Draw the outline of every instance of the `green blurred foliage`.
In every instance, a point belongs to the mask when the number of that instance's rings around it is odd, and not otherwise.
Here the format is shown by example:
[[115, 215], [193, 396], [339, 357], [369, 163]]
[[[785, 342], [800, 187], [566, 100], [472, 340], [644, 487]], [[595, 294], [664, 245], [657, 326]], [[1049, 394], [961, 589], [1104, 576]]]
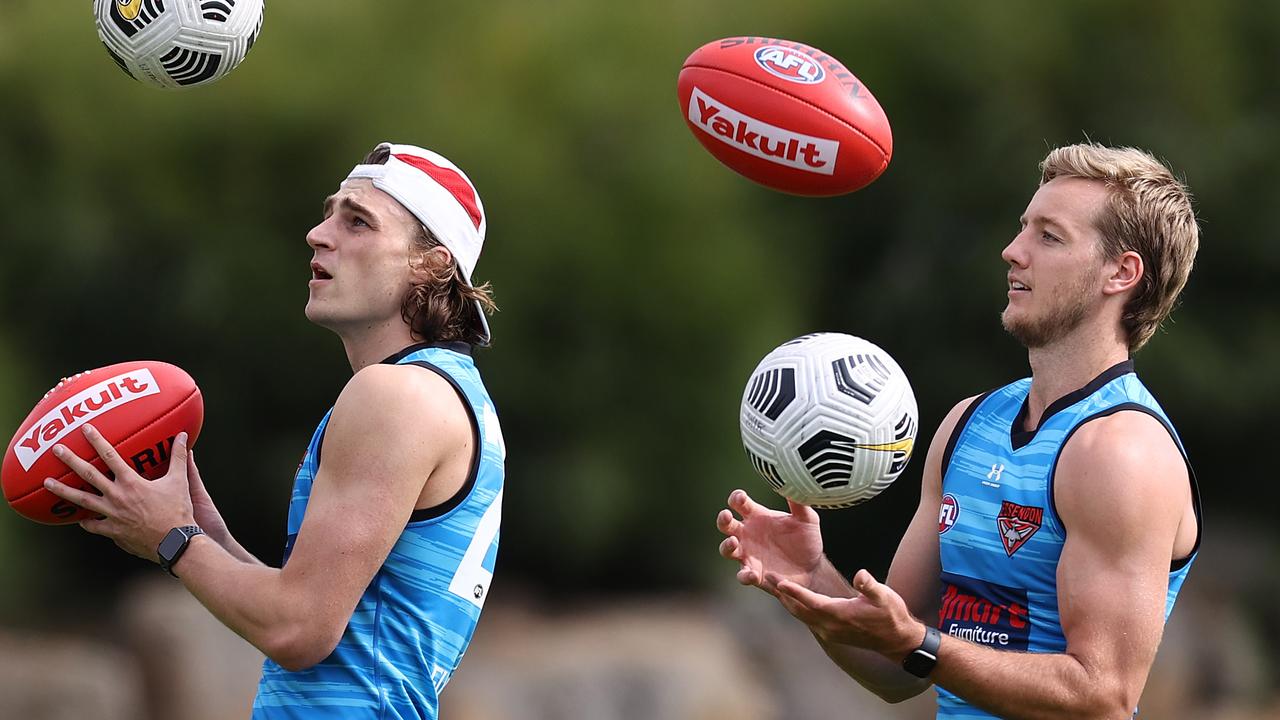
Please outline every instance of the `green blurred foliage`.
[[[1199, 264], [1174, 322], [1138, 357], [1139, 368], [1177, 423], [1200, 471], [1210, 519], [1266, 521], [1277, 497], [1265, 453], [1241, 452], [1276, 432], [1279, 248], [1265, 211], [1277, 196], [1280, 6], [1236, 0], [1211, 4], [867, 1], [594, 3], [581, 0], [444, 4], [416, 0], [269, 2], [263, 34], [242, 68], [214, 86], [179, 92], [152, 91], [120, 74], [96, 40], [89, 4], [3, 0], [0, 17], [0, 430], [11, 432], [42, 393], [64, 375], [127, 359], [158, 358], [186, 367], [205, 391], [206, 425], [196, 450], [206, 480], [241, 542], [269, 561], [279, 557], [291, 476], [313, 427], [350, 374], [339, 342], [301, 316], [310, 252], [303, 240], [325, 197], [367, 149], [384, 138], [432, 146], [460, 164], [478, 184], [491, 221], [477, 279], [491, 281], [503, 311], [492, 320], [496, 343], [478, 359], [501, 412], [510, 453], [500, 572], [550, 593], [683, 588], [722, 584], [732, 573], [715, 554], [714, 514], [732, 487], [770, 498], [741, 453], [737, 427], [739, 394], [754, 363], [781, 341], [815, 329], [854, 332], [889, 349], [914, 379], [924, 440], [952, 403], [1026, 373], [1025, 354], [998, 327], [1006, 271], [999, 255], [1039, 177], [1035, 165], [1049, 147], [1085, 139], [1144, 147], [1167, 159], [1195, 191], [1205, 228]], [[717, 164], [684, 128], [674, 84], [683, 58], [706, 41], [735, 34], [766, 34], [806, 41], [842, 59], [876, 94], [895, 128], [895, 157], [883, 178], [856, 195], [820, 200], [790, 197], [760, 189]], [[109, 594], [128, 574], [156, 571], [74, 528], [47, 528], [0, 512], [0, 612], [35, 606], [49, 613]], [[874, 506], [825, 515], [831, 551], [842, 566], [883, 571], [915, 504], [923, 453]]]

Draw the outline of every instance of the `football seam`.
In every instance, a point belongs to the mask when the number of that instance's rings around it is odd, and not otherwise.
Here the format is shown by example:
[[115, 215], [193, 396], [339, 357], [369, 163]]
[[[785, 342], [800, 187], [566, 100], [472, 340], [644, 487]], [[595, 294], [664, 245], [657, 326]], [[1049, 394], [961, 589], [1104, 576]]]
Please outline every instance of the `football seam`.
[[[198, 395], [200, 391], [197, 387], [187, 396], [163, 414], [119, 441], [115, 444], [121, 444], [144, 432], [149, 428], [162, 421], [183, 407], [193, 396]], [[42, 483], [31, 491], [15, 498], [6, 498], [6, 502], [11, 505], [42, 491], [48, 492]], [[69, 469], [54, 479], [60, 481], [69, 475], [77, 475], [73, 469]]]
[[747, 81], [807, 105], [821, 113], [828, 116], [847, 127], [879, 151], [882, 157], [881, 173], [886, 168], [889, 161], [889, 152], [871, 137], [846, 120], [804, 98], [795, 95], [751, 77], [728, 70], [722, 68], [699, 64], [687, 64], [681, 70], [695, 68], [718, 72]]

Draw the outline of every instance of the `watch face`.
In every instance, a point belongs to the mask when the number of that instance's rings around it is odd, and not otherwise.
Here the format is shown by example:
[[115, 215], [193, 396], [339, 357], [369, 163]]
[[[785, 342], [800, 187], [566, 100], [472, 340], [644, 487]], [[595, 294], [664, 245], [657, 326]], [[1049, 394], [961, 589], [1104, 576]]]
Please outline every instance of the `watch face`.
[[169, 532], [163, 539], [158, 548], [158, 554], [163, 558], [167, 560], [172, 558], [174, 554], [186, 543], [187, 539], [185, 535], [175, 528]]
[[903, 661], [903, 668], [908, 672], [915, 676], [923, 678], [928, 676], [934, 668], [937, 662], [936, 657], [929, 654], [921, 650], [916, 650]]

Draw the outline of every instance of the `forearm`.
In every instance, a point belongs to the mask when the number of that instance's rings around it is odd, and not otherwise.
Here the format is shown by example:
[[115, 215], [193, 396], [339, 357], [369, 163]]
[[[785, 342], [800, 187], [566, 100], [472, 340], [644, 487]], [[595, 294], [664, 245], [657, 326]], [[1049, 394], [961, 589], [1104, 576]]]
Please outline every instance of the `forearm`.
[[238, 561], [254, 565], [265, 566], [258, 558], [243, 547], [230, 533], [223, 525], [215, 528], [204, 527], [206, 534]]
[[1126, 697], [1115, 678], [1093, 673], [1077, 658], [1069, 654], [1027, 653], [994, 649], [943, 634], [938, 663], [931, 677], [934, 683], [997, 716], [1011, 720], [1036, 720], [1127, 719], [1132, 717], [1137, 701]]
[[895, 663], [878, 653], [839, 643], [826, 642], [814, 635], [830, 659], [848, 675], [865, 688], [887, 702], [892, 703], [902, 702], [925, 691], [933, 684], [931, 680], [918, 678], [906, 672], [899, 663]]
[[325, 645], [323, 613], [309, 604], [310, 594], [292, 590], [282, 570], [266, 566], [255, 560], [249, 563], [209, 537], [197, 536], [173, 568], [184, 585], [218, 620], [275, 661], [288, 668], [307, 667], [325, 657], [333, 647]]
[[[931, 681], [918, 678], [906, 672], [901, 666], [876, 652], [841, 643], [824, 640], [815, 632], [815, 639], [830, 659], [848, 675], [865, 688], [887, 702], [896, 703], [913, 697], [928, 689], [932, 685]], [[813, 579], [814, 590], [832, 597], [854, 598], [859, 594], [825, 557]]]

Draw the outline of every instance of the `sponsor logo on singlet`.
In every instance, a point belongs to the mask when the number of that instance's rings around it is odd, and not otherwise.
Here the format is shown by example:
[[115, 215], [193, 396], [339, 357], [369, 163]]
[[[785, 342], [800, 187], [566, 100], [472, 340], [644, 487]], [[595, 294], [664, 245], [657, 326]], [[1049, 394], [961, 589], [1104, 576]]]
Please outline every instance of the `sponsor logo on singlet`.
[[1012, 588], [967, 577], [944, 572], [939, 629], [953, 636], [1003, 650], [1028, 650], [1030, 623], [1026, 589]]

